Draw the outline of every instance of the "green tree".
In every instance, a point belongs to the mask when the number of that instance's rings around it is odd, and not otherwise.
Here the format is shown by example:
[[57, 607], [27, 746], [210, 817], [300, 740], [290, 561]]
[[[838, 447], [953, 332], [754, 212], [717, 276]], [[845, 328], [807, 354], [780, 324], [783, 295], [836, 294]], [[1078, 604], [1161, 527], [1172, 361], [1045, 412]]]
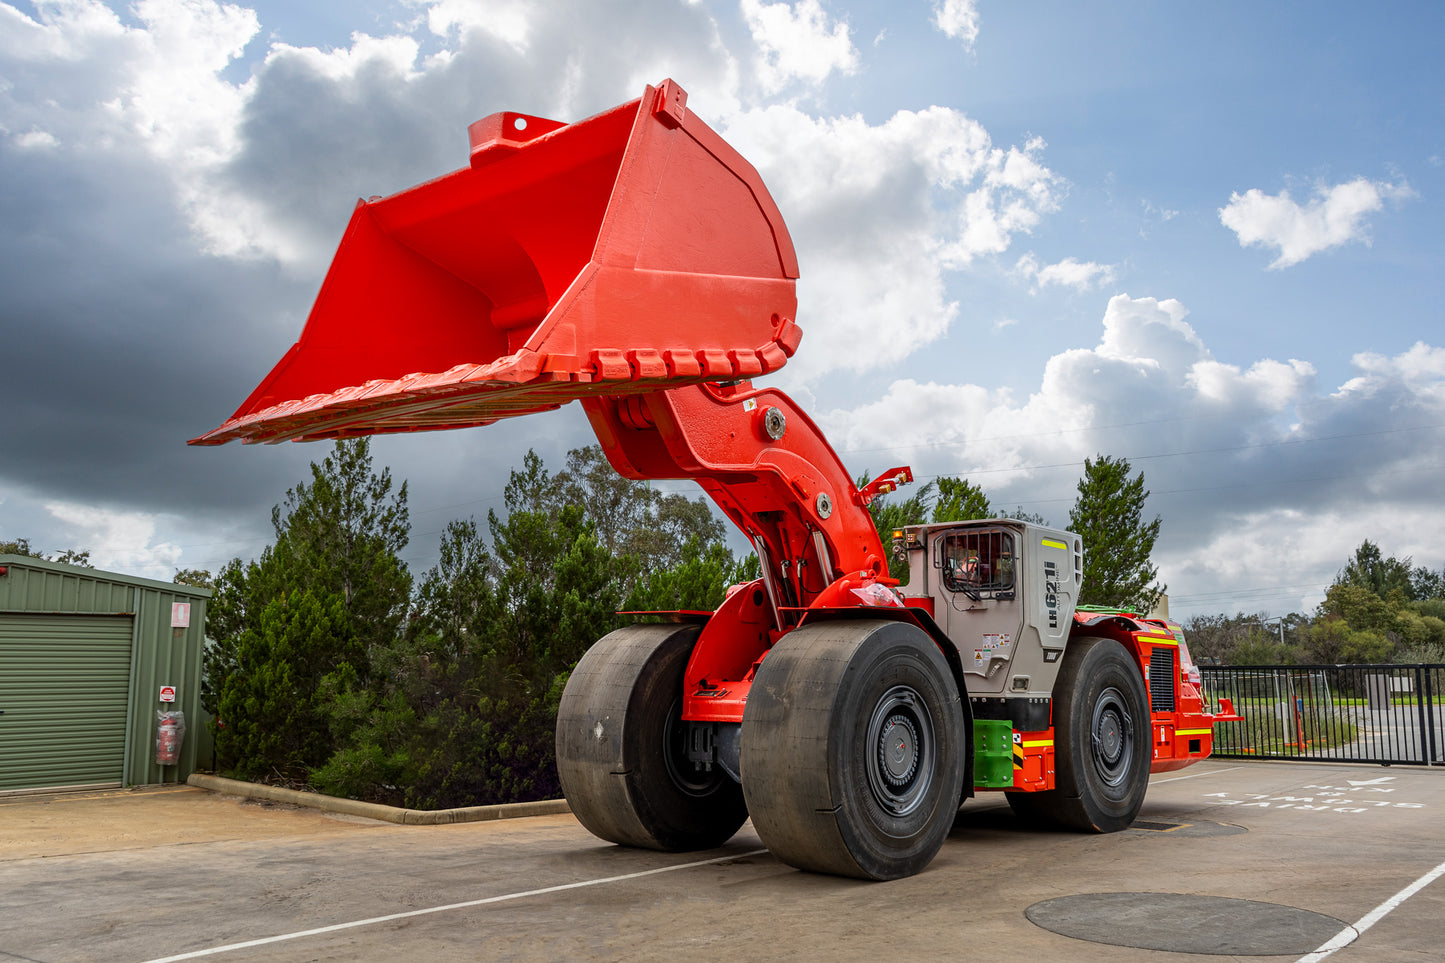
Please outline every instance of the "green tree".
[[202, 569], [177, 569], [171, 580], [173, 583], [189, 585], [202, 588], [214, 588], [214, 580], [210, 571]]
[[1215, 615], [1195, 615], [1184, 623], [1185, 634], [1192, 657], [1197, 663], [1229, 665], [1260, 664], [1287, 664], [1297, 661], [1296, 648], [1301, 627], [1308, 624], [1306, 617], [1294, 612], [1278, 620], [1266, 613], [1237, 613], [1232, 616], [1222, 613]]
[[568, 451], [566, 467], [548, 481], [535, 452], [529, 452], [524, 464], [524, 472], [542, 471], [535, 482], [541, 486], [535, 493], [527, 493], [536, 507], [557, 510], [566, 505], [581, 506], [594, 526], [596, 537], [608, 552], [618, 557], [629, 556], [635, 560], [637, 579], [672, 568], [688, 559], [686, 544], [695, 539], [703, 548], [724, 542], [727, 528], [706, 499], [659, 491], [647, 482], [625, 478], [613, 468], [599, 445]]
[[327, 703], [315, 697], [337, 677], [355, 677], [354, 663], [365, 656], [361, 646], [354, 638], [348, 638], [343, 600], [337, 595], [319, 597], [306, 588], [292, 596], [273, 598], [261, 612], [257, 623], [244, 629], [235, 649], [240, 670], [226, 679], [219, 694], [219, 714], [224, 723], [216, 732], [217, 757], [241, 778], [278, 777], [287, 781], [303, 781], [311, 769], [325, 761], [329, 754]]
[[[411, 594], [396, 554], [405, 542], [405, 486], [393, 497], [386, 473], [371, 472], [368, 452], [345, 442], [273, 513], [278, 539], [252, 564], [233, 560], [217, 574], [208, 630], [217, 641], [208, 660], [211, 697], [227, 726], [241, 714], [224, 746], [238, 772], [306, 777], [324, 792], [424, 808], [518, 801], [558, 795], [553, 739], [557, 704], [569, 673], [587, 647], [618, 624], [618, 608], [714, 609], [729, 582], [757, 576], [755, 557], [738, 564], [721, 540], [722, 527], [706, 504], [616, 477], [597, 449], [573, 451], [566, 471], [554, 477], [533, 451], [509, 477], [503, 513], [489, 512], [484, 529], [471, 519], [449, 523], [441, 539], [440, 559]], [[277, 718], [309, 737], [302, 746], [278, 743], [270, 724]], [[288, 693], [286, 707], [267, 700], [271, 691]], [[605, 523], [610, 545], [598, 533]]]
[[[328, 758], [338, 720], [329, 712], [337, 688], [364, 689], [371, 676], [371, 655], [395, 643], [410, 597], [411, 579], [399, 554], [409, 537], [405, 483], [394, 493], [389, 471], [374, 471], [368, 439], [338, 442], [321, 463], [311, 463], [312, 481], [294, 486], [271, 514], [276, 540], [253, 562], [230, 561], [215, 577], [215, 594], [208, 608], [202, 700], [218, 719], [217, 756], [220, 766], [245, 773], [274, 772], [291, 775]], [[297, 755], [274, 742], [254, 736], [275, 726], [277, 702], [259, 696], [258, 680], [280, 684], [302, 702], [284, 716], [308, 754]]]
[[936, 479], [938, 495], [932, 511], [931, 522], [943, 522], [993, 518], [996, 513], [987, 496], [980, 487], [966, 479], [941, 476]]
[[343, 598], [349, 630], [365, 643], [387, 642], [394, 638], [407, 607], [412, 581], [399, 555], [410, 540], [406, 482], [394, 493], [389, 469], [374, 470], [368, 438], [340, 441], [320, 464], [311, 463], [312, 484], [298, 483], [272, 511], [272, 522], [277, 536], [271, 559], [286, 589], [307, 588], [322, 594], [337, 594]]
[[1334, 584], [1357, 587], [1368, 591], [1383, 600], [1393, 591], [1399, 591], [1407, 598], [1415, 598], [1410, 557], [1399, 559], [1394, 557], [1384, 558], [1378, 545], [1367, 539], [1356, 550], [1355, 555], [1338, 575]]
[[1219, 614], [1197, 614], [1182, 623], [1190, 652], [1195, 662], [1202, 664], [1225, 664], [1229, 653], [1242, 629], [1238, 628], [1238, 623], [1244, 619], [1243, 612], [1234, 618], [1220, 612]]
[[1371, 663], [1386, 661], [1396, 646], [1385, 633], [1372, 629], [1357, 629], [1338, 616], [1329, 615], [1315, 620], [1303, 630], [1300, 652], [1303, 661], [1316, 664]]
[[1369, 584], [1353, 581], [1338, 581], [1328, 589], [1315, 620], [1302, 634], [1301, 644], [1302, 654], [1313, 663], [1369, 663], [1387, 660], [1399, 646], [1400, 613], [1406, 606], [1405, 596], [1399, 588], [1392, 590], [1388, 599], [1377, 596]]
[[[247, 569], [260, 570], [255, 561], [248, 566], [238, 558], [234, 558], [223, 566], [212, 582], [213, 594], [207, 605], [205, 630], [206, 644], [202, 659], [201, 704], [213, 719], [219, 718], [220, 685], [235, 674], [239, 666], [238, 647], [241, 635], [251, 623], [253, 595], [260, 596], [260, 591], [253, 592], [247, 578]], [[259, 619], [259, 607], [254, 614]]]
[[628, 611], [713, 611], [722, 603], [727, 587], [756, 579], [761, 572], [755, 555], [749, 555], [741, 564], [726, 546], [719, 542], [704, 545], [693, 538], [685, 544], [682, 551], [682, 560], [670, 568], [655, 571], [636, 584], [623, 606]]
[[331, 794], [426, 808], [513, 800], [486, 793], [477, 762], [488, 722], [481, 708], [489, 685], [505, 680], [512, 667], [495, 665], [487, 659], [492, 624], [496, 617], [495, 564], [473, 519], [449, 522], [442, 534], [439, 563], [423, 576], [404, 638], [374, 655], [375, 683], [368, 687], [341, 688], [334, 692], [334, 717], [343, 738], [338, 749], [311, 779], [316, 788]]
[[1394, 660], [1400, 662], [1434, 662], [1445, 656], [1445, 599], [1438, 598], [1445, 573], [1437, 574], [1425, 567], [1413, 567], [1411, 557], [1386, 556], [1377, 544], [1366, 538], [1340, 571], [1320, 606], [1313, 624], [1301, 633], [1301, 657], [1310, 661], [1371, 663]]
[[1431, 597], [1414, 602], [1411, 607], [1415, 612], [1423, 617], [1432, 617], [1445, 620], [1445, 599]]
[[506, 802], [553, 797], [560, 792], [555, 766], [554, 729], [557, 706], [567, 675], [589, 645], [616, 626], [624, 587], [636, 572], [635, 558], [613, 556], [598, 540], [593, 522], [580, 505], [556, 502], [556, 488], [540, 459], [531, 453], [513, 473], [504, 494], [507, 514], [488, 513], [489, 549], [474, 521], [452, 522], [443, 535], [440, 563], [424, 576], [404, 639], [376, 655], [375, 685], [337, 692], [339, 750], [315, 776], [317, 787], [349, 795], [384, 798], [391, 784], [405, 804], [426, 807]]
[[80, 551], [72, 549], [68, 549], [56, 552], [44, 552], [34, 548], [26, 537], [0, 542], [0, 554], [9, 554], [35, 558], [83, 567], [92, 567], [89, 550]]
[[1410, 580], [1412, 589], [1411, 594], [1412, 598], [1420, 601], [1445, 598], [1445, 569], [1435, 572], [1424, 566], [1418, 566], [1412, 570]]
[[1279, 642], [1276, 634], [1272, 631], [1253, 626], [1249, 626], [1231, 648], [1226, 661], [1230, 665], [1271, 665], [1288, 664], [1291, 660], [1289, 650]]
[[25, 538], [21, 538], [13, 540], [0, 540], [0, 554], [7, 554], [20, 556], [45, 558], [45, 556], [32, 548], [29, 540]]
[[1147, 522], [1142, 518], [1148, 494], [1142, 472], [1131, 478], [1129, 461], [1101, 455], [1094, 459], [1086, 459], [1084, 474], [1078, 484], [1078, 497], [1070, 512], [1070, 530], [1082, 537], [1084, 548], [1084, 569], [1079, 603], [1122, 607], [1145, 613], [1152, 610], [1166, 588], [1156, 582], [1157, 570], [1149, 558], [1163, 522], [1158, 516]]

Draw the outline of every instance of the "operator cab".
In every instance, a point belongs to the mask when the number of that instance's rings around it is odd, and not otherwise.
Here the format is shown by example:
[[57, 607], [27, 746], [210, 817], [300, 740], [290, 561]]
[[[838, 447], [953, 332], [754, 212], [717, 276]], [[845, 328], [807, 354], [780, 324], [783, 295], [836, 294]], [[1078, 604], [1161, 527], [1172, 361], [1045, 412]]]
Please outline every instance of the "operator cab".
[[925, 610], [956, 648], [976, 718], [1007, 718], [1023, 731], [1047, 728], [1049, 701], [1070, 631], [1082, 577], [1082, 541], [1076, 534], [1016, 519], [1001, 518], [911, 526], [895, 531], [894, 550], [905, 554], [910, 564], [907, 583], [899, 587], [906, 605]]

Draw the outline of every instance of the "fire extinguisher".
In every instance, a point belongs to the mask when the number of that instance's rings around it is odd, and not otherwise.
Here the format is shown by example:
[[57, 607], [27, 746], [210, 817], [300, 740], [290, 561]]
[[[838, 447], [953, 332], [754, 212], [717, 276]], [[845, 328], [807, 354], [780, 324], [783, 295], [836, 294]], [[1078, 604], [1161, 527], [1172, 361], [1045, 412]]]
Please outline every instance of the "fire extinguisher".
[[178, 761], [185, 730], [184, 714], [180, 711], [157, 711], [158, 723], [156, 735], [156, 764], [161, 765], [175, 765]]

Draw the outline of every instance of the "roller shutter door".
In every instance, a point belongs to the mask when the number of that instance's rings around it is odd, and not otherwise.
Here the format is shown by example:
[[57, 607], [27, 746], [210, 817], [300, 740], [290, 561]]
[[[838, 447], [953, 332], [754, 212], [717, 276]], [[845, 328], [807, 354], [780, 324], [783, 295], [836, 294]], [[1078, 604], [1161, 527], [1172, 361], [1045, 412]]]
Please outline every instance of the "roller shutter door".
[[123, 780], [126, 720], [132, 645], [132, 616], [85, 616], [0, 613], [0, 713], [0, 791], [83, 785], [119, 785]]

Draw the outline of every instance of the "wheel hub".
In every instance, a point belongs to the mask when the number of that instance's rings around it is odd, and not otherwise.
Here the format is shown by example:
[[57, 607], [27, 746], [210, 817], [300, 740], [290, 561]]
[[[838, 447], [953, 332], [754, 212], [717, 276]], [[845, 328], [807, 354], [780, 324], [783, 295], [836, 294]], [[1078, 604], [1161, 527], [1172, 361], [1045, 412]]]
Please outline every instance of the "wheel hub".
[[1095, 769], [1106, 784], [1112, 787], [1120, 786], [1129, 774], [1134, 737], [1133, 724], [1122, 695], [1117, 689], [1110, 688], [1101, 693], [1094, 707], [1091, 729], [1091, 748]]
[[893, 715], [885, 722], [879, 747], [884, 778], [895, 786], [904, 785], [916, 770], [918, 761], [916, 732], [910, 720], [902, 715]]
[[896, 686], [885, 693], [875, 706], [869, 721], [867, 773], [869, 787], [876, 802], [892, 816], [904, 816], [916, 809], [925, 798], [932, 781], [936, 752], [932, 721], [920, 695], [909, 686]]

